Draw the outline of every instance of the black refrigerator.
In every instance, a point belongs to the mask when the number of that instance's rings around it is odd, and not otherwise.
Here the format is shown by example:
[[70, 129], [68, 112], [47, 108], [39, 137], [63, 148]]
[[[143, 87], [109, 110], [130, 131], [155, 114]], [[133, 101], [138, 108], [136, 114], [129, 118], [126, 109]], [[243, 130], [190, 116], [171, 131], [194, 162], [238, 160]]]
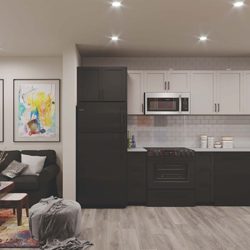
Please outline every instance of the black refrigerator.
[[84, 207], [102, 208], [115, 207], [125, 207], [127, 204], [127, 106], [127, 69], [122, 67], [94, 67], [78, 67], [77, 84], [78, 85], [77, 94], [78, 99], [77, 104], [77, 160], [76, 193], [77, 201]]

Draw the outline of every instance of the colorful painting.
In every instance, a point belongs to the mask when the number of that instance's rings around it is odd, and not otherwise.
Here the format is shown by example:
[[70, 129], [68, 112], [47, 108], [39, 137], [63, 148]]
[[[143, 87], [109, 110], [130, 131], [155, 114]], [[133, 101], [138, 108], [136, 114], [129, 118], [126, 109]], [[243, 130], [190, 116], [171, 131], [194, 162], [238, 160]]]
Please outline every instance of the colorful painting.
[[60, 80], [47, 80], [14, 80], [14, 84], [15, 112], [14, 111], [15, 119], [15, 126], [14, 141], [60, 141], [59, 134], [59, 111], [60, 113], [59, 107], [60, 103], [59, 96], [59, 90]]
[[4, 80], [0, 79], [0, 142], [3, 142], [4, 140]]

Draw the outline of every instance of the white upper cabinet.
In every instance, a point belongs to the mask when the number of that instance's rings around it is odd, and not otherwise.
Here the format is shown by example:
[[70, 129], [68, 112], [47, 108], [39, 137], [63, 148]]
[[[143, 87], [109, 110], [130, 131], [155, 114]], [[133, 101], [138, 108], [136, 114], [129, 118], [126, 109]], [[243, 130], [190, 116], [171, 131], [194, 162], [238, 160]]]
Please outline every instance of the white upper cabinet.
[[143, 83], [144, 88], [144, 92], [161, 92], [166, 91], [167, 86], [166, 77], [166, 71], [145, 71], [144, 76], [144, 85]]
[[143, 71], [128, 71], [128, 99], [127, 103], [128, 107], [128, 114], [131, 115], [139, 115], [144, 113], [143, 110], [143, 102], [144, 104], [143, 95], [143, 79], [144, 75]]
[[221, 72], [218, 72], [216, 78], [216, 85], [215, 102], [217, 106], [217, 113], [220, 114], [240, 114], [240, 88], [242, 80], [242, 74], [241, 72], [231, 71], [225, 71]]
[[250, 114], [250, 71], [245, 71], [245, 72], [241, 74], [243, 74], [243, 82], [241, 88], [241, 113], [244, 114]]
[[204, 114], [214, 114], [215, 112], [214, 92], [215, 82], [215, 74], [216, 73], [207, 71], [203, 72], [201, 72], [197, 71], [192, 73], [191, 78], [191, 114], [201, 115]]
[[186, 71], [176, 71], [170, 70], [172, 71], [145, 71], [144, 90], [144, 92], [189, 92], [190, 90], [190, 82], [189, 80], [190, 72]]
[[172, 70], [167, 72], [167, 91], [170, 92], [190, 92], [190, 72], [186, 71], [172, 71]]
[[177, 71], [173, 70], [165, 71], [152, 70], [150, 71], [128, 71], [128, 114], [135, 115], [139, 115], [144, 113], [143, 109], [144, 99], [144, 92], [184, 92], [191, 93], [191, 114], [198, 115], [233, 115], [246, 114], [250, 115], [250, 71]]

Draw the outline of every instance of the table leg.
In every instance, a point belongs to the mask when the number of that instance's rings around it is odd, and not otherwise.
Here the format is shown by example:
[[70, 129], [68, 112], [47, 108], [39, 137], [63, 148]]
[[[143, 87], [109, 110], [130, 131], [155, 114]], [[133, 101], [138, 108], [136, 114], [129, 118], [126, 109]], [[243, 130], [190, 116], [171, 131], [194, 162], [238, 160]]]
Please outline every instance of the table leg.
[[26, 212], [26, 217], [29, 217], [29, 207], [27, 203], [26, 204], [26, 208], [25, 206]]
[[17, 209], [17, 222], [18, 226], [22, 225], [22, 206], [18, 206]]

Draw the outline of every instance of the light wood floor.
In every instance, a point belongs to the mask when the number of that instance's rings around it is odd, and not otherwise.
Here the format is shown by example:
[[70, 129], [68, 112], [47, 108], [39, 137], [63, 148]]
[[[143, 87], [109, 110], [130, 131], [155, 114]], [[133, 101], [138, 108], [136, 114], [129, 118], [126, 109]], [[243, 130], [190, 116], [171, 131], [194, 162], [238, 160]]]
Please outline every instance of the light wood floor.
[[250, 207], [202, 207], [182, 208], [158, 207], [160, 208], [140, 207], [129, 207], [125, 209], [83, 209], [82, 232], [81, 239], [87, 239], [95, 244], [89, 250], [166, 250], [171, 249], [178, 250], [182, 250], [186, 249], [191, 250], [201, 249], [208, 250], [218, 250], [222, 249], [229, 250], [250, 250]]
[[250, 250], [250, 207], [193, 207], [189, 208], [163, 207], [156, 208], [146, 207], [128, 207], [125, 209], [84, 209], [83, 211], [81, 239], [86, 239], [95, 244], [88, 250], [167, 250], [171, 249], [178, 250]]

